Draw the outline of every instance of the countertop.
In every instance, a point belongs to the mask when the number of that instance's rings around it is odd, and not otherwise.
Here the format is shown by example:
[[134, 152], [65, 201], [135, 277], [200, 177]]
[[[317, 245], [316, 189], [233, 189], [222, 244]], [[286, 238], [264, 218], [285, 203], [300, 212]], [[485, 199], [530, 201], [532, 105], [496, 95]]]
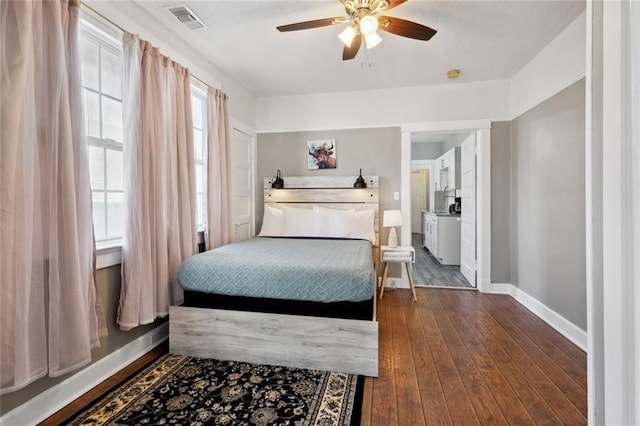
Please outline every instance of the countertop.
[[435, 215], [439, 217], [461, 217], [461, 214], [459, 213], [450, 213], [442, 211], [430, 211], [422, 210], [422, 213], [428, 214]]

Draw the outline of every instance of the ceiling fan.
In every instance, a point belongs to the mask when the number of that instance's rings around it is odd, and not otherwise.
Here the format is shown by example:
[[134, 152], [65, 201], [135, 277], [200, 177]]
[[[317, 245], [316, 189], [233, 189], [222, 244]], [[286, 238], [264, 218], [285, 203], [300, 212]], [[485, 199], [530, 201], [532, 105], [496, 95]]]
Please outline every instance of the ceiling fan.
[[364, 36], [367, 49], [371, 49], [381, 42], [382, 38], [377, 33], [377, 29], [401, 36], [426, 41], [432, 38], [438, 32], [431, 28], [413, 22], [398, 18], [378, 15], [404, 3], [408, 0], [339, 0], [344, 6], [348, 17], [333, 17], [290, 24], [276, 27], [279, 31], [284, 32], [316, 28], [338, 24], [349, 24], [338, 36], [345, 46], [343, 52], [343, 60], [349, 60], [354, 58], [359, 50]]

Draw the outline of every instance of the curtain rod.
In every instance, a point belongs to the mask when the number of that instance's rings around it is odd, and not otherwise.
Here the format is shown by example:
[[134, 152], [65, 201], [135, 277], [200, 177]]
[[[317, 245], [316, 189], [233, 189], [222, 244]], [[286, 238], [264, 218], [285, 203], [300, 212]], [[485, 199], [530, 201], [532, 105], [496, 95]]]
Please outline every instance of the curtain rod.
[[[86, 8], [98, 17], [106, 21], [117, 28], [123, 33], [128, 31], [123, 28], [119, 25], [95, 10], [85, 2], [81, 0], [81, 6]], [[210, 86], [202, 80], [194, 75], [194, 74], [190, 72], [190, 77], [197, 81], [199, 83], [207, 88]]]

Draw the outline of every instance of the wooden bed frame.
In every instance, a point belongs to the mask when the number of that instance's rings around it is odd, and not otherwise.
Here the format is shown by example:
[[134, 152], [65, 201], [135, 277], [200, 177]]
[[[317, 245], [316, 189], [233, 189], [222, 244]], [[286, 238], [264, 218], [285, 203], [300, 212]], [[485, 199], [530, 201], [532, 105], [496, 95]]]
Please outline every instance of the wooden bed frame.
[[[372, 320], [358, 320], [251, 312], [174, 306], [170, 306], [170, 353], [245, 362], [342, 372], [378, 377], [378, 325], [375, 314], [376, 279], [372, 282], [374, 306]], [[286, 177], [284, 189], [271, 189], [271, 178], [264, 179], [264, 202], [279, 209], [285, 206], [311, 208], [316, 205], [336, 209], [375, 209], [376, 243], [373, 248], [374, 264], [377, 257], [379, 234], [379, 180], [377, 176], [365, 177], [367, 188], [353, 189], [356, 177]]]

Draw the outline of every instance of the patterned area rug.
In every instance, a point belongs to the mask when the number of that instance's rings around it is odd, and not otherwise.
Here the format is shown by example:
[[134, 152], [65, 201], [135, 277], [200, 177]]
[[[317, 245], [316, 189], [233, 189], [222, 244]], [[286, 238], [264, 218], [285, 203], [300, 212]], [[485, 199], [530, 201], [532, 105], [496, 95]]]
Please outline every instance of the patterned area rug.
[[251, 364], [229, 361], [222, 361], [167, 354], [98, 400], [91, 407], [73, 417], [68, 424], [79, 425], [107, 424], [112, 425], [172, 424], [185, 425], [347, 425], [359, 423], [362, 397], [357, 375]]

